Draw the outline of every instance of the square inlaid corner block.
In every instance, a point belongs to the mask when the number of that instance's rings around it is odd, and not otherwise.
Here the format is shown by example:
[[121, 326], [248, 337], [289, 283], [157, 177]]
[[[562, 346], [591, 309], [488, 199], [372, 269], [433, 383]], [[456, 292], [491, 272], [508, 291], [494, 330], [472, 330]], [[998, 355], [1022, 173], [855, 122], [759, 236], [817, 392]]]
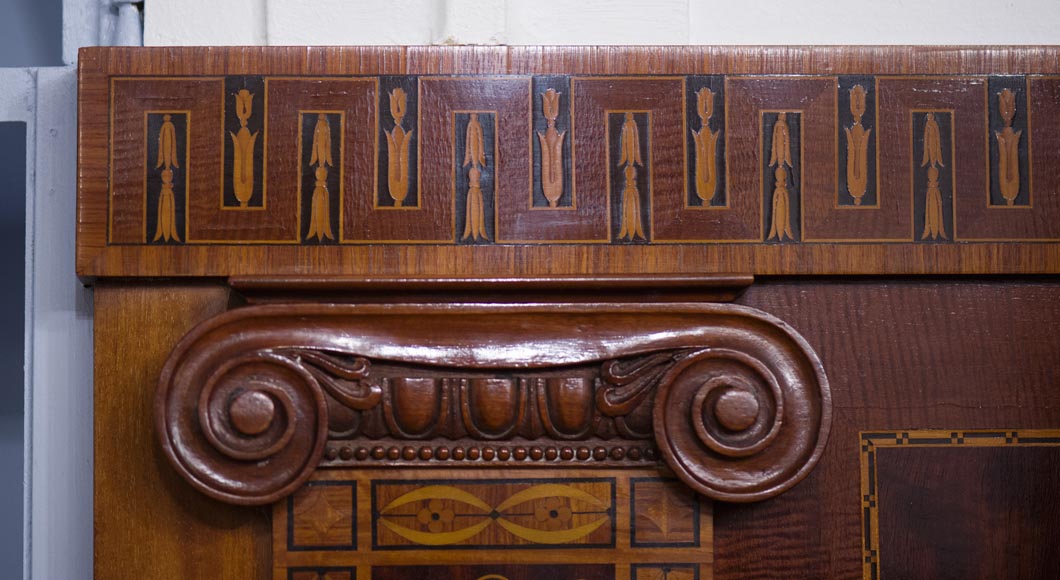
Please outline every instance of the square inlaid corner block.
[[657, 478], [632, 478], [631, 483], [631, 545], [635, 547], [696, 547], [700, 546], [699, 501], [693, 492], [676, 480]]
[[[320, 481], [309, 483], [288, 499], [288, 551], [356, 550], [356, 487], [350, 482], [331, 482]], [[327, 579], [348, 577], [332, 575]]]

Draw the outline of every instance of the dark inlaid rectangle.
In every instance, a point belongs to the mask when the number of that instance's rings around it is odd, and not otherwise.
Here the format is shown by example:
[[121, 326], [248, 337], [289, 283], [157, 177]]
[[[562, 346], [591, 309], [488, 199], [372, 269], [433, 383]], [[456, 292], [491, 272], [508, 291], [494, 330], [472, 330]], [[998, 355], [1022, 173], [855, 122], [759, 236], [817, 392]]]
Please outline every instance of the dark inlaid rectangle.
[[264, 173], [265, 162], [264, 155], [267, 134], [265, 126], [265, 96], [264, 79], [259, 76], [229, 76], [225, 78], [224, 111], [224, 144], [223, 173], [225, 177], [223, 187], [222, 208], [263, 209], [266, 204]]
[[344, 115], [343, 111], [299, 111], [301, 130], [299, 136], [300, 165], [298, 171], [300, 175], [301, 235], [304, 243], [333, 244], [338, 242], [343, 189]]
[[698, 547], [700, 543], [700, 501], [697, 495], [677, 480], [661, 478], [632, 478], [630, 482], [630, 544], [634, 547]]
[[785, 242], [798, 241], [801, 237], [801, 209], [802, 177], [804, 173], [801, 136], [802, 116], [800, 112], [790, 111], [763, 111], [761, 117], [761, 142], [763, 146], [760, 157], [762, 165], [763, 225], [764, 238], [766, 242]]
[[839, 208], [878, 208], [877, 184], [876, 173], [877, 169], [876, 96], [876, 83], [874, 77], [867, 75], [848, 75], [839, 77], [838, 104], [839, 137], [840, 145], [837, 150], [838, 160], [838, 183], [836, 203]]
[[533, 150], [533, 188], [531, 204], [534, 208], [573, 208], [571, 151], [572, 147], [570, 105], [571, 99], [570, 80], [569, 76], [534, 76], [532, 83], [533, 130], [535, 134], [531, 139]]
[[375, 208], [415, 209], [420, 207], [418, 170], [419, 166], [418, 127], [419, 114], [418, 91], [418, 77], [409, 75], [389, 75], [379, 77], [378, 112], [380, 130], [378, 136], [379, 153], [376, 166], [378, 175]]
[[146, 113], [146, 142], [147, 146], [145, 222], [147, 243], [163, 244], [170, 243], [180, 243], [187, 240], [186, 220], [187, 208], [187, 176], [190, 168], [187, 141], [190, 111], [152, 111]]
[[915, 111], [911, 113], [912, 157], [912, 184], [914, 199], [914, 239], [927, 242], [940, 242], [954, 240], [954, 194], [960, 174], [956, 174], [952, 131], [953, 123], [953, 113], [948, 111]]
[[878, 478], [879, 564], [881, 578], [929, 578], [934, 580], [992, 578], [1019, 580], [1060, 578], [1060, 560], [1056, 556], [1056, 533], [1060, 526], [1060, 447], [946, 447], [889, 447], [876, 450], [876, 470]]
[[990, 133], [987, 139], [990, 153], [990, 184], [989, 205], [1001, 207], [1026, 207], [1032, 205], [1030, 190], [1028, 115], [1028, 101], [1026, 76], [993, 76], [988, 79], [987, 93]]
[[357, 498], [355, 482], [341, 481], [313, 481], [306, 484], [297, 492], [287, 498], [287, 551], [355, 551], [357, 547]]
[[456, 217], [456, 242], [464, 244], [488, 243], [494, 240], [496, 235], [496, 187], [498, 178], [497, 159], [497, 113], [490, 111], [458, 111], [453, 114], [454, 139], [453, 176], [454, 209]]
[[686, 141], [686, 161], [689, 174], [686, 204], [687, 208], [726, 208], [728, 204], [728, 194], [726, 182], [726, 139], [725, 80], [722, 75], [697, 75], [686, 77], [685, 104], [687, 122]]
[[611, 238], [614, 243], [646, 243], [651, 239], [650, 216], [652, 193], [652, 182], [651, 111], [609, 111], [607, 116], [608, 170], [608, 185], [611, 198]]

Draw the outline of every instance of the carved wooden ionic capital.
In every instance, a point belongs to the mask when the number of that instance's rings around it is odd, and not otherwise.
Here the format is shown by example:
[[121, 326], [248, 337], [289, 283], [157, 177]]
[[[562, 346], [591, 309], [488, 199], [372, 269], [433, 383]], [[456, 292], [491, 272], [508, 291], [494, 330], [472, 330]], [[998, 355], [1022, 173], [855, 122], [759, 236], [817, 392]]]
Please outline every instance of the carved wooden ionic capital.
[[367, 465], [556, 466], [578, 461], [581, 468], [664, 462], [691, 488], [719, 501], [755, 501], [781, 493], [802, 479], [819, 459], [830, 427], [831, 405], [828, 384], [819, 359], [803, 339], [786, 324], [758, 310], [726, 304], [374, 305], [322, 304], [274, 304], [236, 309], [201, 324], [179, 343], [163, 369], [156, 399], [156, 423], [162, 446], [175, 468], [195, 487], [218, 500], [245, 505], [273, 502], [295, 491], [318, 467]]

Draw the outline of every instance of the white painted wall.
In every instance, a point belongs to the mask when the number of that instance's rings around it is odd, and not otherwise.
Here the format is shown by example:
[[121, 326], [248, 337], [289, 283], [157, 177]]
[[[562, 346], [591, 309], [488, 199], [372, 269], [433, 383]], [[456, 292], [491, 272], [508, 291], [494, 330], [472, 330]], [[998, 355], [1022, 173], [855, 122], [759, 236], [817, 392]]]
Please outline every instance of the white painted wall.
[[[26, 156], [25, 417], [25, 494], [24, 577], [46, 579], [91, 579], [92, 547], [92, 295], [74, 276], [76, 181], [76, 70], [72, 67], [31, 69], [0, 69], [0, 121], [26, 122]], [[0, 578], [16, 577], [0, 572]]]
[[1060, 0], [808, 0], [782, 3], [775, 0], [239, 0], [145, 0], [145, 45], [239, 45], [489, 44], [1031, 44], [1060, 44]]
[[76, 167], [76, 71], [74, 67], [55, 67], [36, 70], [35, 136], [31, 141], [30, 155], [35, 156], [35, 185], [27, 192], [27, 268], [26, 281], [27, 333], [27, 470], [31, 477], [27, 491], [27, 558], [25, 566], [26, 578], [79, 580], [92, 577], [93, 531], [92, 505], [93, 487], [92, 294], [75, 277]]

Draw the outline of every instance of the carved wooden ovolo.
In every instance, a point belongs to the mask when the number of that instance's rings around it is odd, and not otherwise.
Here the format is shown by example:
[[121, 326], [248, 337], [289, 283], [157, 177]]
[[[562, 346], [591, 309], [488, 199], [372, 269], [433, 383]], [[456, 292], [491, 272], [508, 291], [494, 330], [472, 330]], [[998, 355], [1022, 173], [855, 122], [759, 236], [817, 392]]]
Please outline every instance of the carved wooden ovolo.
[[817, 355], [793, 329], [761, 311], [728, 304], [375, 305], [369, 304], [273, 304], [236, 309], [202, 323], [178, 344], [163, 369], [156, 399], [156, 424], [163, 448], [173, 465], [194, 487], [219, 500], [241, 504], [265, 504], [291, 494], [319, 467], [362, 463], [473, 466], [556, 466], [567, 460], [602, 466], [663, 460], [689, 487], [719, 501], [754, 501], [777, 495], [801, 480], [819, 459], [830, 427], [831, 406], [827, 380]]

